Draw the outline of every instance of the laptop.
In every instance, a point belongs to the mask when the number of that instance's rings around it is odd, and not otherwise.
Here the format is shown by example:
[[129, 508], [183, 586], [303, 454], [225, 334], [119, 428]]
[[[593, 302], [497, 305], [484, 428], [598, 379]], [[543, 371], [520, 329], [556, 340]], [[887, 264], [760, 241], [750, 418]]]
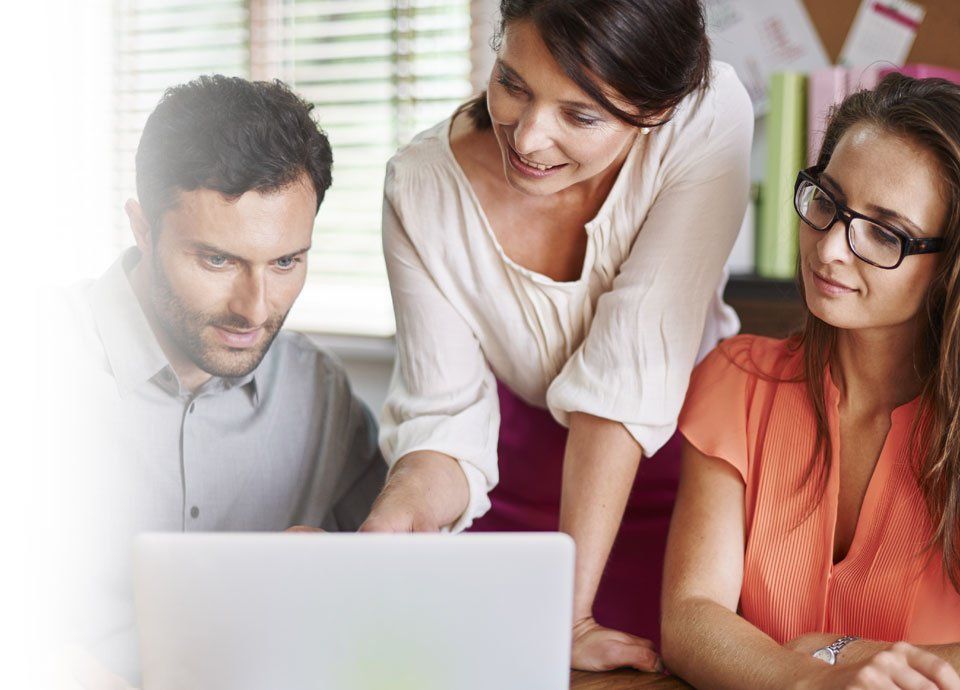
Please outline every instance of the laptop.
[[149, 534], [138, 537], [135, 547], [135, 589], [143, 690], [566, 690], [569, 686], [573, 584], [574, 544], [567, 535], [556, 533], [469, 534], [367, 534], [214, 533], [208, 534]]

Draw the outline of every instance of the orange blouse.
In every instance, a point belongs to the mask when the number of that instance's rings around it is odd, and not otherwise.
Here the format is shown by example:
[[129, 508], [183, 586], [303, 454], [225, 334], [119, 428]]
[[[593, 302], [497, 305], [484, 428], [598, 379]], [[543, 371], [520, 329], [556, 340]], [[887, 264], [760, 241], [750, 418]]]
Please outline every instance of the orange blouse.
[[943, 570], [940, 551], [923, 550], [933, 531], [912, 465], [909, 436], [919, 403], [916, 399], [892, 411], [890, 429], [867, 489], [848, 555], [835, 565], [832, 558], [839, 485], [839, 392], [827, 372], [825, 384], [828, 419], [833, 456], [825, 493], [820, 494], [817, 478], [803, 483], [816, 437], [814, 416], [803, 382], [775, 382], [763, 378], [794, 379], [802, 370], [802, 354], [788, 349], [786, 341], [740, 335], [721, 344], [695, 369], [679, 423], [680, 432], [702, 453], [726, 461], [738, 471], [745, 483], [746, 523], [744, 569], [739, 608], [742, 616], [781, 644], [809, 631], [856, 635], [867, 639], [928, 644], [960, 642], [960, 599]]

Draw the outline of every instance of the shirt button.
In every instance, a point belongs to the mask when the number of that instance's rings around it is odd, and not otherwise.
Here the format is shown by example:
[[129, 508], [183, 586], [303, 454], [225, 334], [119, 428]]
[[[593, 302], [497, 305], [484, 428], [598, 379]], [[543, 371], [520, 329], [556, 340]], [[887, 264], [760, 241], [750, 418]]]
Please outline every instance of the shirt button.
[[200, 513], [199, 509], [197, 506], [193, 506], [190, 511], [190, 513], [191, 517], [195, 519], [199, 517], [199, 513]]

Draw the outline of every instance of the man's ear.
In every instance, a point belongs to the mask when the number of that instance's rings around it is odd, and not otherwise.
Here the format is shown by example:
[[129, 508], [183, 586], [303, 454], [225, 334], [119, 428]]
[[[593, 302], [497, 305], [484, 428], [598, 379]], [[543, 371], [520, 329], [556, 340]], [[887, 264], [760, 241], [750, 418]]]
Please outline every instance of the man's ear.
[[127, 217], [138, 248], [141, 252], [141, 256], [149, 256], [153, 248], [153, 243], [151, 235], [152, 229], [140, 204], [136, 200], [131, 198], [126, 201], [124, 208]]

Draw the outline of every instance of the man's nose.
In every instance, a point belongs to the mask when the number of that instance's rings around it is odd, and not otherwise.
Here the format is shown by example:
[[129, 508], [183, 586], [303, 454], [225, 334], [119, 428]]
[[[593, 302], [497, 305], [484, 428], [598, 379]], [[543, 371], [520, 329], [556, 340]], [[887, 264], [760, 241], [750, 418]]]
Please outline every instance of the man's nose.
[[248, 327], [253, 328], [261, 326], [265, 323], [268, 317], [266, 276], [263, 271], [251, 270], [239, 277], [235, 285], [229, 306], [231, 313], [241, 317], [245, 320]]

